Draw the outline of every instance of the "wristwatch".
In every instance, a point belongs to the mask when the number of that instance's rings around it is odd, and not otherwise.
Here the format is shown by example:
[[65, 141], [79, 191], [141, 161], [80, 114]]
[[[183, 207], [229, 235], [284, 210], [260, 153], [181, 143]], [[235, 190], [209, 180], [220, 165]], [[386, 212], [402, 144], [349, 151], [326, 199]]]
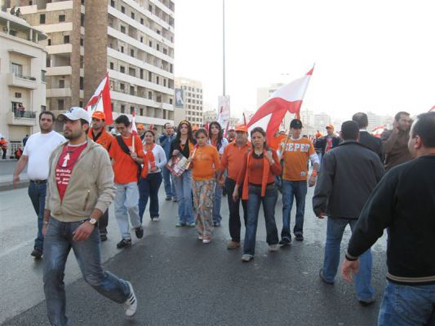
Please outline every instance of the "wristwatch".
[[96, 226], [97, 221], [98, 222], [95, 218], [92, 218], [88, 219], [88, 221], [91, 225]]

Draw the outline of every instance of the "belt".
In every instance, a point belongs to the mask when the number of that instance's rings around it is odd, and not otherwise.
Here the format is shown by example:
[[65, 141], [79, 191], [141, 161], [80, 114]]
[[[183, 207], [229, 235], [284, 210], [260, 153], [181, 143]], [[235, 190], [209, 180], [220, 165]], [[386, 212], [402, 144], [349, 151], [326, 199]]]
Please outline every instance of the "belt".
[[43, 184], [47, 183], [47, 180], [30, 180], [31, 183]]

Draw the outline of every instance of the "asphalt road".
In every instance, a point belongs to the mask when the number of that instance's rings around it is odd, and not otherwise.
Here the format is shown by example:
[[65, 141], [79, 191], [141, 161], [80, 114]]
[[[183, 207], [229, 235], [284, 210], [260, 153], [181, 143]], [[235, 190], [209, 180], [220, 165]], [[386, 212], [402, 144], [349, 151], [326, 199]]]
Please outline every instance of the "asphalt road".
[[[275, 253], [269, 253], [265, 241], [264, 219], [261, 214], [257, 238], [256, 257], [251, 263], [241, 263], [242, 250], [228, 251], [225, 246], [228, 239], [228, 211], [225, 197], [222, 206], [223, 226], [216, 229], [212, 243], [205, 245], [196, 240], [196, 229], [176, 228], [177, 204], [165, 201], [161, 190], [161, 222], [149, 222], [149, 213], [145, 217], [145, 237], [139, 241], [135, 239], [133, 247], [120, 251], [114, 247], [120, 238], [112, 207], [110, 213], [109, 240], [102, 244], [102, 258], [106, 269], [133, 283], [139, 304], [138, 312], [133, 319], [127, 319], [121, 306], [101, 296], [83, 281], [74, 256], [70, 255], [66, 271], [67, 313], [73, 325], [342, 325], [375, 325], [385, 282], [385, 238], [380, 239], [374, 247], [373, 281], [376, 292], [376, 303], [369, 307], [363, 307], [358, 304], [353, 286], [345, 283], [339, 275], [334, 286], [323, 284], [317, 275], [322, 264], [326, 226], [326, 220], [318, 220], [311, 211], [312, 188], [307, 196], [305, 242], [293, 242], [292, 246]], [[36, 230], [36, 218], [25, 189], [0, 192], [0, 264], [1, 268], [0, 283], [0, 323], [7, 325], [48, 325], [42, 285], [42, 262], [33, 260], [30, 255]], [[279, 199], [276, 211], [278, 229], [281, 229], [281, 199]], [[350, 233], [348, 229], [342, 243], [347, 244]]]

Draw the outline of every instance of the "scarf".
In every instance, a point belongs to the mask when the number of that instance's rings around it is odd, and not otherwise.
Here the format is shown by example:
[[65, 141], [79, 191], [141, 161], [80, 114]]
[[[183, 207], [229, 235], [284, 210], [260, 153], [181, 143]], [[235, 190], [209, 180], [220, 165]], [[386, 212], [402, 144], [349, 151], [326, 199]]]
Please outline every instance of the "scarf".
[[[263, 151], [263, 165], [262, 178], [261, 193], [261, 197], [265, 197], [267, 182], [268, 178], [270, 169], [270, 164], [266, 157], [264, 155], [266, 151]], [[249, 164], [251, 159], [252, 153], [253, 152], [248, 152], [247, 159], [247, 169], [243, 185], [243, 189], [242, 200], [248, 200], [249, 175]]]
[[[147, 149], [145, 154], [143, 167], [141, 175], [142, 178], [144, 179], [148, 176], [149, 172], [148, 162], [150, 165], [151, 169], [154, 169], [155, 167], [155, 157], [152, 150], [154, 149], [155, 145], [154, 143], [153, 143], [150, 148]], [[145, 147], [147, 146], [146, 144]]]

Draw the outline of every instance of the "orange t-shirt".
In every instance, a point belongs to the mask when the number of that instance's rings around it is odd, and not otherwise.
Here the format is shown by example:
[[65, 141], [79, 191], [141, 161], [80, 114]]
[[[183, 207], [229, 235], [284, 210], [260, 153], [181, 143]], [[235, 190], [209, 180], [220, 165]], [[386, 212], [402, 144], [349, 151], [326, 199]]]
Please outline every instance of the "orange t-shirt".
[[115, 139], [112, 135], [107, 132], [103, 127], [103, 129], [100, 134], [97, 135], [95, 139], [92, 129], [93, 128], [89, 129], [88, 136], [90, 138], [95, 142], [99, 144], [104, 147], [107, 151], [109, 151], [112, 143]]
[[[138, 181], [138, 166], [136, 162], [128, 155], [124, 152], [118, 143], [117, 139], [114, 138], [112, 145], [109, 151], [109, 155], [114, 161], [113, 168], [115, 177], [114, 179], [115, 183], [120, 184], [125, 184]], [[122, 137], [122, 138], [131, 151], [132, 147], [132, 137], [135, 137], [135, 151], [140, 158], [144, 157], [142, 142], [139, 136], [135, 135], [131, 135], [127, 138]]]
[[[249, 161], [249, 167], [248, 164], [248, 153], [246, 153], [245, 157], [241, 163], [242, 167], [238, 175], [237, 183], [240, 187], [244, 182], [246, 173], [248, 173], [248, 181], [250, 184], [259, 185], [261, 186], [263, 182], [263, 169], [264, 161], [263, 157], [257, 159], [253, 154]], [[272, 149], [272, 156], [275, 164], [271, 164], [267, 180], [267, 184], [274, 183], [276, 176], [281, 174], [281, 168], [279, 160], [276, 152]]]
[[276, 151], [279, 150], [280, 146], [281, 143], [286, 139], [286, 135], [279, 135], [275, 137], [268, 142], [270, 148]]
[[243, 147], [239, 147], [234, 141], [225, 148], [222, 156], [222, 160], [221, 164], [223, 169], [228, 169], [228, 178], [236, 182], [239, 173], [243, 166], [242, 163], [246, 156], [246, 154], [251, 148], [250, 142], [247, 142]]
[[199, 146], [191, 151], [191, 156], [193, 155], [192, 162], [190, 168], [193, 170], [192, 175], [193, 179], [197, 181], [202, 180], [209, 180], [214, 178], [214, 173], [221, 168], [220, 165], [219, 155], [215, 147], [208, 145], [203, 146]]
[[314, 146], [310, 140], [306, 138], [302, 137], [301, 139], [295, 140], [290, 137], [286, 145], [285, 151], [282, 150], [285, 144], [285, 140], [281, 143], [280, 148], [281, 156], [284, 161], [283, 178], [284, 180], [295, 181], [302, 181], [307, 180], [308, 172], [308, 162], [310, 155], [315, 154]]

